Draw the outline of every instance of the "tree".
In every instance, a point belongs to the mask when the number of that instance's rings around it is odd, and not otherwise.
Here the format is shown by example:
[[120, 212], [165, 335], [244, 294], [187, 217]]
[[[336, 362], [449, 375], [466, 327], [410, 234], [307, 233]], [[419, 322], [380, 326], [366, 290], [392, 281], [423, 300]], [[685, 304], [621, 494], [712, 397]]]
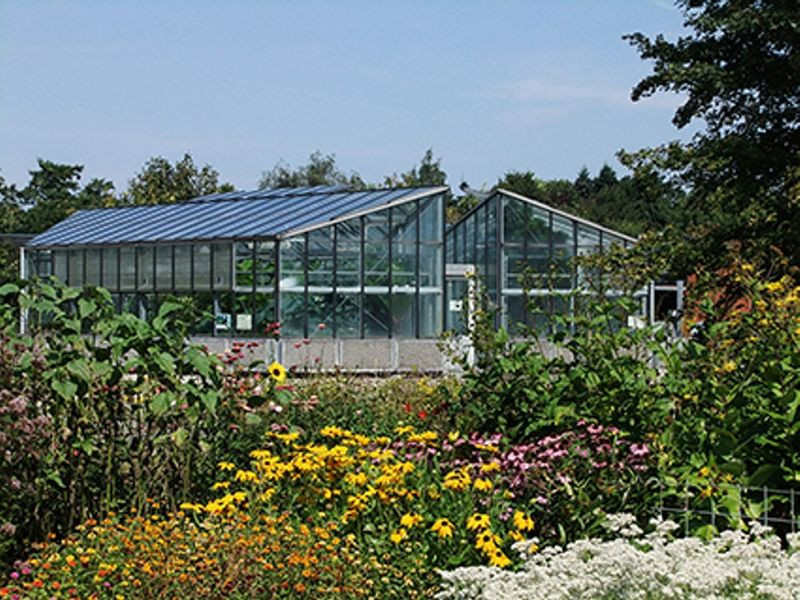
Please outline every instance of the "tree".
[[447, 185], [447, 175], [441, 167], [441, 158], [435, 158], [433, 149], [429, 147], [424, 154], [418, 168], [416, 164], [408, 171], [399, 175], [395, 173], [384, 178], [384, 186], [389, 187], [410, 187], [433, 186], [442, 186]]
[[338, 168], [334, 154], [324, 155], [318, 150], [311, 154], [307, 165], [292, 169], [288, 164], [281, 160], [270, 170], [263, 173], [258, 185], [259, 189], [329, 185], [342, 185], [354, 189], [363, 189], [367, 186], [357, 173], [352, 172], [348, 175]]
[[634, 87], [631, 98], [636, 101], [660, 91], [682, 92], [687, 98], [674, 114], [673, 122], [679, 129], [698, 119], [706, 125], [687, 143], [674, 142], [622, 156], [624, 162], [635, 169], [645, 167], [658, 171], [689, 192], [682, 204], [681, 239], [685, 261], [676, 267], [685, 272], [703, 266], [717, 269], [730, 259], [718, 250], [723, 245], [746, 259], [764, 264], [777, 253], [786, 256], [789, 265], [800, 265], [800, 205], [792, 196], [800, 177], [800, 0], [676, 0], [690, 34], [669, 42], [661, 34], [651, 40], [640, 32], [625, 36], [644, 59], [653, 61], [653, 72]]
[[127, 205], [144, 205], [177, 203], [208, 194], [234, 191], [234, 187], [228, 183], [219, 183], [219, 172], [208, 164], [199, 169], [190, 154], [186, 153], [182, 158], [173, 165], [166, 159], [160, 156], [149, 159], [141, 170], [128, 183], [128, 188], [121, 197], [120, 204]]
[[92, 179], [85, 187], [81, 188], [80, 181], [84, 166], [60, 164], [38, 158], [38, 168], [29, 172], [30, 180], [27, 186], [16, 193], [16, 201], [21, 211], [17, 225], [20, 232], [31, 233], [42, 232], [64, 219], [77, 210], [82, 209], [113, 206], [115, 202], [113, 183], [103, 179]]

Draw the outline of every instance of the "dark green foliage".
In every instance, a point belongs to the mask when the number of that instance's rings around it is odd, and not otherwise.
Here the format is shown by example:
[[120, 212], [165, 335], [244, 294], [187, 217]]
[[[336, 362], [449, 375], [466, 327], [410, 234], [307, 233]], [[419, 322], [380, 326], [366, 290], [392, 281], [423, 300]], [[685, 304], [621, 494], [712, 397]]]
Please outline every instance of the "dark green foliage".
[[292, 169], [287, 163], [280, 161], [270, 170], [263, 173], [258, 185], [260, 189], [325, 185], [343, 185], [356, 189], [363, 189], [367, 186], [357, 173], [352, 172], [348, 175], [338, 168], [334, 154], [324, 155], [318, 150], [311, 154], [307, 165]]
[[[35, 541], [48, 531], [65, 532], [85, 518], [127, 506], [145, 509], [147, 497], [157, 496], [174, 507], [183, 498], [205, 492], [214, 466], [205, 464], [220, 428], [219, 417], [223, 400], [220, 361], [185, 339], [188, 306], [166, 301], [150, 324], [128, 314], [116, 315], [109, 293], [101, 289], [74, 290], [47, 283], [34, 283], [22, 291], [11, 283], [0, 288], [0, 314], [2, 321], [0, 375], [0, 451], [5, 454], [0, 466], [0, 522], [11, 523], [18, 531], [13, 540], [2, 540], [0, 550], [6, 552], [8, 544]], [[28, 310], [32, 334], [17, 334], [20, 308]]]
[[129, 181], [128, 188], [121, 196], [119, 205], [139, 205], [168, 204], [182, 202], [204, 195], [222, 192], [229, 192], [235, 190], [231, 184], [219, 182], [219, 172], [206, 163], [201, 169], [197, 167], [191, 155], [187, 153], [173, 165], [163, 157], [153, 157], [145, 164], [142, 170]]
[[675, 236], [675, 243], [686, 245], [679, 268], [688, 273], [699, 265], [717, 269], [731, 260], [720, 248], [765, 265], [774, 260], [773, 246], [794, 265], [800, 264], [800, 204], [797, 200], [800, 155], [800, 24], [796, 18], [800, 11], [798, 0], [677, 0], [690, 33], [671, 42], [660, 35], [651, 40], [639, 32], [626, 37], [646, 60], [653, 60], [653, 72], [634, 88], [632, 96], [635, 101], [661, 91], [685, 93], [686, 99], [673, 118], [675, 125], [681, 128], [698, 119], [706, 125], [688, 144], [673, 143], [623, 156], [627, 165], [653, 168], [690, 192], [681, 206], [681, 236]]

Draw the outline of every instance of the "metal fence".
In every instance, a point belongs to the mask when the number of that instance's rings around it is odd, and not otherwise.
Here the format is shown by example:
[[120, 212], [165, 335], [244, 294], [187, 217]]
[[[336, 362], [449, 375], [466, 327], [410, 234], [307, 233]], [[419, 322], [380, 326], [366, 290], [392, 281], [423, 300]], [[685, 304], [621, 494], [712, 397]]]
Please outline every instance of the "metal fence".
[[762, 487], [731, 486], [725, 490], [726, 497], [734, 499], [738, 497], [739, 501], [727, 504], [715, 497], [703, 498], [699, 494], [687, 492], [679, 493], [667, 492], [660, 485], [658, 513], [663, 519], [670, 518], [683, 524], [684, 532], [688, 535], [693, 528], [708, 524], [721, 528], [729, 527], [742, 522], [756, 521], [779, 532], [794, 533], [800, 530], [800, 514], [798, 504], [800, 500], [800, 489], [782, 489]]

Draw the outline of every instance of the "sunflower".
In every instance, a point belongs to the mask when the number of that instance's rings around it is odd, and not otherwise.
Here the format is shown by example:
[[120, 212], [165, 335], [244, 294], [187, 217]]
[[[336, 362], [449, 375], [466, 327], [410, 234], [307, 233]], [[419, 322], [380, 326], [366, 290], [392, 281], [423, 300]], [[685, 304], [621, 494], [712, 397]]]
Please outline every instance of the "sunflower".
[[268, 369], [269, 373], [273, 380], [278, 384], [283, 384], [286, 380], [287, 376], [287, 372], [285, 367], [279, 362], [275, 361], [270, 365]]

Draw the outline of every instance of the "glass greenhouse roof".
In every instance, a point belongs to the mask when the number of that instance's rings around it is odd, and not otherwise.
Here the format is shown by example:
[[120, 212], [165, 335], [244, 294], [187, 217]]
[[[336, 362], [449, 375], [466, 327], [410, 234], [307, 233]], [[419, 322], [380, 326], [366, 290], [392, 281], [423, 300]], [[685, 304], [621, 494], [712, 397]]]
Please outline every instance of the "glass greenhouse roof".
[[27, 243], [27, 247], [41, 247], [200, 240], [277, 239], [316, 229], [349, 218], [446, 191], [444, 186], [354, 191], [342, 186], [314, 186], [298, 188], [283, 188], [207, 195], [183, 203], [101, 209], [80, 210]]

